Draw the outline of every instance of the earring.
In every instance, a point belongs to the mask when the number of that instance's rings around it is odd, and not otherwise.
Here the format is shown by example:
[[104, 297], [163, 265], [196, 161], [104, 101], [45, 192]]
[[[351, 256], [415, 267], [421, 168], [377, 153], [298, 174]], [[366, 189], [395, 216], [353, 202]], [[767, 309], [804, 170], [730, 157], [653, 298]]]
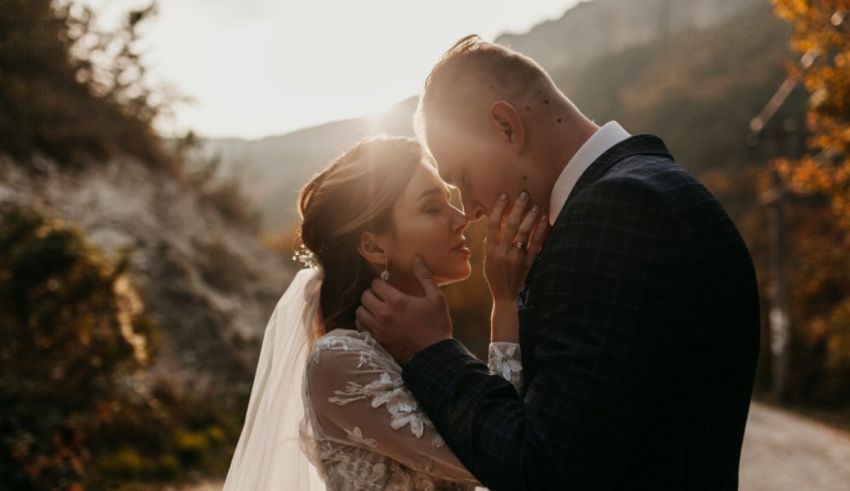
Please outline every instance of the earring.
[[385, 281], [389, 281], [390, 275], [389, 276], [388, 265], [388, 260], [389, 259], [385, 258], [385, 267], [384, 271], [382, 271], [380, 275], [381, 279]]

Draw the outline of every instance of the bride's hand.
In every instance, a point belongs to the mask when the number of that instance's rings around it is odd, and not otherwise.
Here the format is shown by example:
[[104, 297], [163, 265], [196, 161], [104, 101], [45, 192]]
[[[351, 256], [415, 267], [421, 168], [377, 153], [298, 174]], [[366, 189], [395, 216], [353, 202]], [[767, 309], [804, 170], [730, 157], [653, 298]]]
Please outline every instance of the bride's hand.
[[[519, 292], [523, 286], [527, 275], [537, 255], [541, 249], [548, 225], [547, 216], [540, 216], [539, 209], [536, 205], [526, 212], [530, 197], [524, 191], [515, 202], [507, 217], [503, 217], [510, 200], [503, 194], [490, 214], [485, 248], [484, 273], [495, 305], [502, 304], [515, 304]], [[520, 248], [520, 243], [526, 247]]]

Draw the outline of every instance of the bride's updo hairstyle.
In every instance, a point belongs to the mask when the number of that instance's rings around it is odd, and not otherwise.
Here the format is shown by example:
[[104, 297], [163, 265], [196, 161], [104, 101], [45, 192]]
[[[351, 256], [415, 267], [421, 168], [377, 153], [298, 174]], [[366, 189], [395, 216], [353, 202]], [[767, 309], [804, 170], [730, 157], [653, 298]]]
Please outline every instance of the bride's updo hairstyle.
[[300, 242], [310, 251], [324, 272], [320, 301], [324, 333], [337, 328], [354, 328], [355, 314], [360, 304], [360, 297], [378, 274], [357, 250], [361, 235], [367, 231], [375, 233], [394, 233], [393, 208], [424, 158], [423, 149], [415, 139], [382, 135], [362, 140], [331, 162], [305, 185], [299, 193]]

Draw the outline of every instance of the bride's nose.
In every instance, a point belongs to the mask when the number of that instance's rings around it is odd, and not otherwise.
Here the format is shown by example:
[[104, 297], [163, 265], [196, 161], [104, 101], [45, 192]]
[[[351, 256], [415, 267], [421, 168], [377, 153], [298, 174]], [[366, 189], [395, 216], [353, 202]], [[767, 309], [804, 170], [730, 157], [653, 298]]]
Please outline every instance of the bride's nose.
[[464, 212], [452, 206], [455, 215], [453, 224], [455, 230], [459, 230], [461, 231], [465, 229], [469, 226], [470, 222], [469, 218], [465, 214]]

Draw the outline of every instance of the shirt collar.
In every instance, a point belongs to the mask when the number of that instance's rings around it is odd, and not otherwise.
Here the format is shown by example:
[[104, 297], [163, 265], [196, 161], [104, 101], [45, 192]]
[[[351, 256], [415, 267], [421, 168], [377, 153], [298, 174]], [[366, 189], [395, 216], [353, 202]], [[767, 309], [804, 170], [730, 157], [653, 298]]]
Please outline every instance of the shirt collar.
[[549, 214], [548, 218], [550, 225], [554, 224], [574, 187], [584, 172], [600, 157], [608, 150], [631, 136], [625, 129], [614, 120], [601, 127], [584, 143], [567, 164], [554, 184], [550, 200]]

